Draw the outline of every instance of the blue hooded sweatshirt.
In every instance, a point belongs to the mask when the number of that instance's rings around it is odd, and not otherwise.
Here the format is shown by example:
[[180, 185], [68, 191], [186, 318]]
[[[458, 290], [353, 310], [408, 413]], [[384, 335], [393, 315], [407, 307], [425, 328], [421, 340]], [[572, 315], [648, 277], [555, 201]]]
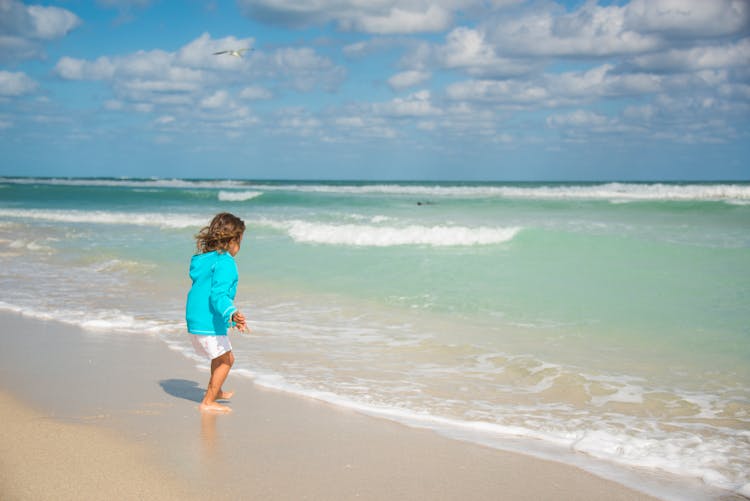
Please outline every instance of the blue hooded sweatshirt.
[[238, 280], [238, 273], [236, 264], [233, 258], [229, 253], [220, 251], [214, 251], [195, 255], [191, 258], [190, 271], [190, 276], [192, 280], [192, 286], [187, 296], [186, 317], [188, 332], [198, 335], [226, 335], [228, 326], [232, 324], [231, 319], [232, 315], [237, 309], [233, 303], [235, 297]]

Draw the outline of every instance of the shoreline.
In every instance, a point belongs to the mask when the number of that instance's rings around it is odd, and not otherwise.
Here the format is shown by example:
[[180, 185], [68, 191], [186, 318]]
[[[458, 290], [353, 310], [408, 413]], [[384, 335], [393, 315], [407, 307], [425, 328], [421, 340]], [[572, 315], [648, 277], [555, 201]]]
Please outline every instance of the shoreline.
[[[316, 401], [258, 387], [248, 378], [230, 374], [227, 387], [237, 391], [229, 415], [201, 414], [197, 409], [208, 374], [154, 336], [93, 332], [57, 322], [33, 320], [16, 313], [0, 312], [2, 391], [13, 398], [0, 398], [1, 416], [20, 414], [22, 424], [30, 420], [60, 427], [80, 427], [113, 439], [102, 441], [98, 448], [122, 450], [114, 443], [119, 440], [134, 447], [125, 454], [133, 464], [146, 463], [158, 478], [172, 479], [159, 484], [166, 490], [154, 499], [181, 498], [180, 488], [194, 493], [210, 490], [226, 497], [274, 499], [490, 499], [586, 499], [647, 500], [656, 498], [570, 465], [448, 438], [426, 429], [413, 428]], [[67, 454], [78, 443], [75, 439], [58, 451], [22, 427], [22, 442], [3, 441], [1, 461], [9, 465], [20, 448], [33, 444], [37, 453], [24, 455], [23, 466], [40, 484], [41, 491], [55, 489], [43, 457]], [[0, 493], [21, 481], [16, 469], [5, 470]], [[138, 473], [135, 482], [121, 487], [118, 493], [137, 497]], [[114, 478], [120, 474], [116, 466], [100, 464]], [[85, 468], [73, 472], [82, 483], [89, 477]], [[80, 482], [83, 497], [92, 495]], [[721, 499], [732, 499], [730, 492]]]

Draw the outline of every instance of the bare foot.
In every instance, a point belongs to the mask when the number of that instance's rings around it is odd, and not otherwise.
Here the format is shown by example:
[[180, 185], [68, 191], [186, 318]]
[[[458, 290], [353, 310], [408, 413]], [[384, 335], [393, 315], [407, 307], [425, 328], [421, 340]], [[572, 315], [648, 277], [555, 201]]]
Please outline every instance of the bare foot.
[[199, 406], [200, 411], [205, 412], [210, 412], [227, 413], [233, 410], [229, 407], [225, 406], [216, 402], [208, 404], [203, 404], [202, 402]]
[[231, 399], [234, 394], [234, 391], [220, 391], [217, 397], [216, 396], [217, 400], [226, 400]]

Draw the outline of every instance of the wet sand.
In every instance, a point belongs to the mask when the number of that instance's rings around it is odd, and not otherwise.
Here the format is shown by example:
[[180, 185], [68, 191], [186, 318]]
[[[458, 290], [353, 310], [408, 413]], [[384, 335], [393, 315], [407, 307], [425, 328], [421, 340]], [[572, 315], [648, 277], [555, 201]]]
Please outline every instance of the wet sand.
[[256, 387], [250, 379], [232, 374], [225, 388], [236, 390], [230, 415], [201, 414], [197, 409], [209, 375], [155, 337], [90, 331], [59, 323], [33, 320], [13, 313], [0, 313], [0, 419], [3, 423], [0, 445], [0, 498], [7, 499], [186, 499], [186, 494], [237, 499], [495, 500], [499, 499], [530, 500], [645, 500], [654, 498], [572, 466], [450, 439], [434, 433], [359, 414], [316, 401]]

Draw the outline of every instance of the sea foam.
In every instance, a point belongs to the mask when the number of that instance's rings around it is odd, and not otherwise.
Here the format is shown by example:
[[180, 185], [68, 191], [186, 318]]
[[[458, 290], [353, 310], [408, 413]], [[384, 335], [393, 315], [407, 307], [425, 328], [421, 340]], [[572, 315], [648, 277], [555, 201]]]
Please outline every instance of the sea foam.
[[[279, 183], [269, 183], [233, 180], [148, 179], [117, 178], [113, 179], [78, 178], [28, 178], [0, 177], [0, 183], [15, 184], [46, 184], [50, 185], [149, 188], [210, 189], [247, 189], [255, 191], [285, 191], [327, 194], [416, 196], [423, 198], [440, 197], [534, 199], [541, 200], [603, 200], [615, 202], [640, 201], [722, 201], [735, 204], [750, 203], [750, 186], [746, 183], [637, 183], [617, 182], [593, 184], [520, 185], [512, 184], [421, 184], [377, 183], [373, 184]], [[222, 199], [220, 193], [220, 200], [237, 201], [229, 199]]]
[[90, 331], [101, 332], [110, 332], [156, 334], [184, 329], [184, 323], [174, 321], [168, 322], [134, 317], [133, 315], [114, 309], [99, 310], [93, 309], [86, 310], [80, 309], [71, 309], [43, 310], [0, 301], [0, 311], [8, 311], [39, 320], [55, 321], [79, 327]]
[[240, 202], [250, 200], [259, 197], [264, 193], [257, 191], [220, 191], [218, 194], [218, 199], [221, 201], [236, 202]]
[[[451, 418], [423, 411], [412, 410], [406, 406], [390, 406], [349, 397], [329, 391], [304, 387], [290, 381], [280, 374], [236, 366], [235, 373], [253, 380], [258, 386], [318, 400], [364, 414], [393, 421], [417, 428], [429, 429], [445, 436], [494, 448], [521, 452], [550, 460], [568, 462], [598, 475], [618, 481], [644, 492], [665, 499], [704, 499], [707, 495], [694, 485], [686, 487], [676, 484], [669, 485], [663, 481], [604, 466], [595, 459], [605, 459], [608, 463], [648, 468], [700, 479], [708, 486], [744, 494], [748, 485], [734, 481], [717, 471], [711, 459], [721, 461], [721, 453], [714, 457], [694, 456], [688, 453], [695, 447], [696, 437], [671, 439], [664, 443], [658, 440], [641, 438], [604, 427], [570, 434], [507, 424]], [[699, 450], [704, 453], [728, 447], [726, 443], [699, 444]]]
[[633, 183], [603, 183], [597, 184], [532, 185], [528, 186], [502, 185], [436, 185], [388, 184], [351, 185], [317, 184], [313, 185], [293, 184], [274, 185], [256, 184], [253, 189], [293, 191], [319, 193], [402, 195], [424, 197], [506, 198], [513, 199], [563, 200], [604, 200], [616, 202], [631, 201], [723, 201], [735, 203], [750, 200], [750, 184], [707, 184]]
[[26, 210], [0, 209], [0, 217], [7, 217], [16, 219], [28, 219], [70, 223], [89, 223], [146, 226], [153, 226], [163, 228], [186, 228], [200, 226], [205, 224], [204, 218], [195, 216], [175, 214], [145, 213], [104, 211], [62, 210], [48, 210], [32, 209]]
[[403, 227], [360, 224], [326, 224], [295, 220], [285, 222], [261, 221], [259, 224], [285, 230], [296, 242], [335, 245], [382, 247], [409, 245], [446, 246], [464, 246], [497, 244], [511, 241], [521, 229], [517, 227], [478, 227], [409, 225]]
[[0, 178], [0, 183], [35, 185], [41, 184], [48, 185], [71, 186], [111, 187], [142, 188], [176, 188], [187, 189], [200, 188], [215, 189], [244, 187], [246, 183], [242, 181], [226, 180], [198, 180], [153, 178], [149, 179], [117, 178], [13, 178]]

